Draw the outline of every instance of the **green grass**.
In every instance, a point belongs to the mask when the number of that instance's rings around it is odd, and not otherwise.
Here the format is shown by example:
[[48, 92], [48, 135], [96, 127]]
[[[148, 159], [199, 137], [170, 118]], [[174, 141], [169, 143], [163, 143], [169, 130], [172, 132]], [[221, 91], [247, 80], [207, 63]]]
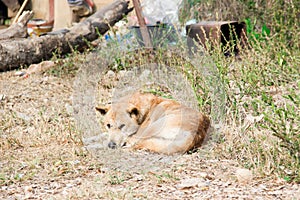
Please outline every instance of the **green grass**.
[[[188, 58], [179, 56], [174, 49], [168, 56], [162, 48], [153, 53], [147, 53], [143, 50], [131, 52], [120, 53], [109, 69], [114, 71], [130, 69], [132, 66], [143, 65], [154, 62], [174, 67], [188, 79], [196, 94], [200, 110], [209, 115], [213, 121], [223, 118], [224, 123], [220, 131], [213, 137], [217, 138], [214, 153], [219, 156], [238, 160], [245, 168], [255, 169], [263, 176], [273, 174], [286, 180], [299, 182], [299, 144], [300, 140], [299, 135], [300, 114], [299, 107], [299, 67], [300, 61], [297, 57], [298, 52], [286, 49], [285, 61], [281, 63], [279, 54], [277, 45], [286, 45], [275, 40], [269, 40], [265, 43], [240, 53], [240, 60], [233, 57], [226, 57], [221, 54], [217, 46], [210, 54], [217, 68], [204, 68], [210, 72], [208, 76], [200, 69], [194, 66], [192, 61]], [[156, 87], [148, 90], [152, 93], [170, 98], [169, 93], [162, 88]], [[224, 108], [217, 108], [220, 104], [224, 104]], [[199, 63], [206, 63], [203, 58]], [[271, 58], [276, 54], [278, 59]], [[275, 48], [270, 48], [271, 44]], [[148, 56], [152, 56], [150, 61]], [[224, 88], [219, 88], [220, 84]]]
[[[251, 48], [245, 49], [239, 55], [240, 59], [227, 58], [220, 54], [220, 47], [216, 47], [210, 53], [218, 69], [218, 73], [225, 88], [227, 100], [226, 105], [226, 120], [225, 129], [222, 133], [222, 143], [214, 150], [221, 153], [221, 157], [236, 159], [243, 165], [248, 168], [256, 169], [261, 172], [262, 176], [273, 174], [283, 178], [288, 181], [300, 182], [300, 132], [299, 128], [300, 120], [300, 79], [299, 18], [300, 4], [290, 1], [241, 1], [230, 1], [230, 7], [227, 3], [208, 0], [203, 1], [195, 0], [185, 0], [180, 18], [182, 23], [192, 18], [199, 20], [237, 20], [246, 22], [248, 41]], [[188, 16], [186, 10], [192, 10]]]
[[[259, 170], [262, 174], [267, 175], [271, 173], [275, 173], [286, 180], [300, 182], [299, 169], [300, 165], [299, 158], [299, 144], [300, 140], [299, 133], [300, 116], [299, 91], [299, 58], [294, 57], [299, 52], [287, 52], [291, 55], [286, 60], [284, 66], [279, 64], [278, 59], [271, 59], [273, 54], [278, 54], [277, 48], [263, 48], [253, 49], [241, 53], [241, 61], [237, 61], [230, 59], [214, 57], [220, 72], [227, 72], [221, 74], [226, 90], [227, 98], [226, 111], [231, 114], [226, 116], [227, 120], [227, 126], [235, 130], [231, 134], [224, 136], [225, 140], [220, 149], [226, 149], [222, 155], [231, 158], [237, 158], [243, 164], [249, 168], [254, 168]], [[250, 125], [247, 119], [249, 117], [254, 119], [259, 116], [262, 116], [259, 121], [253, 121]], [[283, 45], [285, 44], [270, 40], [267, 45]], [[232, 66], [234, 66], [233, 70], [228, 69]]]

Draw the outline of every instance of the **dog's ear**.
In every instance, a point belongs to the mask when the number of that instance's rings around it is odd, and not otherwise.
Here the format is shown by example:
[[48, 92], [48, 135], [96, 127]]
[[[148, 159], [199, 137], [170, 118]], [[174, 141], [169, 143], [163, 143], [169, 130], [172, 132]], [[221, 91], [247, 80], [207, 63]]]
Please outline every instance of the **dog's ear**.
[[100, 115], [104, 115], [110, 110], [111, 106], [112, 105], [99, 105], [94, 108], [102, 114]]
[[132, 107], [128, 112], [132, 118], [133, 116], [138, 117], [139, 113], [138, 109], [136, 107]]
[[128, 114], [129, 112], [130, 117], [135, 119], [136, 120], [138, 124], [142, 124], [144, 120], [144, 115], [141, 109], [138, 109], [140, 108], [134, 105], [132, 103], [127, 110]]
[[136, 117], [137, 118], [139, 114], [139, 111], [137, 107], [133, 104], [129, 103], [129, 105], [127, 109], [127, 111], [131, 118], [132, 117]]

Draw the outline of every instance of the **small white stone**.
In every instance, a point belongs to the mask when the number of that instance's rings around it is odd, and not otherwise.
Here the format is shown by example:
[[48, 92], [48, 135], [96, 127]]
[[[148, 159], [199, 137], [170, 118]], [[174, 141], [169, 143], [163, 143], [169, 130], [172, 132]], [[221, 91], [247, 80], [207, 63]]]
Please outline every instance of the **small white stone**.
[[181, 181], [181, 183], [177, 185], [177, 188], [180, 189], [186, 189], [194, 187], [197, 187], [199, 185], [203, 186], [205, 184], [205, 180], [204, 182], [203, 178], [193, 178], [189, 179], [186, 179]]
[[236, 176], [239, 182], [242, 183], [247, 183], [251, 181], [253, 177], [252, 172], [250, 170], [242, 168], [238, 168], [240, 169], [237, 169], [236, 174]]
[[200, 172], [199, 175], [203, 178], [207, 178], [208, 176], [209, 175], [205, 172]]
[[107, 75], [108, 78], [112, 78], [116, 75], [115, 74], [112, 70], [109, 70], [106, 75]]

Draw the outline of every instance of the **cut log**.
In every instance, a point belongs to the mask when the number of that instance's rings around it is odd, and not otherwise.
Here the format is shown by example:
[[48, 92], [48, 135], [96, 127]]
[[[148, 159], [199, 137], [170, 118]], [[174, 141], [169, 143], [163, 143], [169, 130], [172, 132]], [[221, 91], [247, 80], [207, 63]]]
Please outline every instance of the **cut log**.
[[68, 30], [63, 30], [56, 32], [51, 32], [46, 35], [40, 37], [32, 38], [8, 40], [0, 40], [0, 71], [5, 71], [40, 62], [52, 58], [53, 53], [60, 54], [65, 54], [69, 53], [74, 49], [82, 49], [88, 46], [87, 41], [92, 41], [98, 38], [100, 33], [101, 35], [108, 31], [110, 27], [120, 20], [126, 15], [134, 9], [129, 7], [129, 1], [118, 0], [101, 9], [84, 21], [74, 26]]
[[15, 38], [25, 38], [27, 35], [27, 29], [26, 25], [28, 22], [33, 16], [33, 12], [31, 11], [26, 11], [22, 13], [23, 14], [19, 17], [18, 21], [6, 29], [0, 30], [0, 40]]

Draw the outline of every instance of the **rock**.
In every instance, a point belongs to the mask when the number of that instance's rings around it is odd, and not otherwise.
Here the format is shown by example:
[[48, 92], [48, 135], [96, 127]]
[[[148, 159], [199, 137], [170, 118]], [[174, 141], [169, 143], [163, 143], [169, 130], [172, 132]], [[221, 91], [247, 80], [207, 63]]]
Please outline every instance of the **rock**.
[[208, 178], [209, 177], [207, 173], [205, 172], [200, 172], [199, 175], [203, 178]]
[[178, 190], [179, 189], [181, 190], [185, 189], [192, 188], [194, 187], [208, 185], [204, 182], [206, 181], [202, 178], [192, 178], [190, 179], [186, 179], [181, 181], [181, 183], [176, 186]]
[[106, 75], [108, 78], [114, 78], [115, 77], [115, 73], [111, 70], [109, 70]]
[[124, 77], [125, 76], [127, 72], [124, 70], [120, 70], [119, 72], [119, 76], [122, 77]]
[[133, 180], [138, 181], [143, 181], [144, 179], [144, 177], [142, 175], [138, 174], [134, 175], [134, 176]]
[[14, 74], [17, 76], [22, 76], [26, 75], [26, 72], [24, 71], [18, 71]]
[[44, 72], [45, 71], [55, 66], [55, 63], [52, 61], [42, 61], [41, 63], [37, 64], [31, 64], [26, 71], [27, 74], [31, 74]]
[[24, 187], [25, 199], [28, 199], [32, 197], [33, 195], [33, 188], [30, 186], [26, 186]]
[[242, 168], [240, 168], [236, 170], [236, 176], [238, 180], [239, 183], [246, 183], [250, 182], [253, 178], [252, 172], [250, 170]]

